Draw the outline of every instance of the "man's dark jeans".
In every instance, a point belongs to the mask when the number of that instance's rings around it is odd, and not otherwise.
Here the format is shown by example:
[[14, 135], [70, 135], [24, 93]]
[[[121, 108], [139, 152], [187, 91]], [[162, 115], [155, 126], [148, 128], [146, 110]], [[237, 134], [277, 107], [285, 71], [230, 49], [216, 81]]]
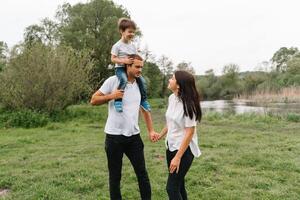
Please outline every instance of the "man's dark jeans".
[[144, 150], [144, 145], [139, 134], [132, 136], [128, 137], [121, 135], [114, 135], [106, 134], [105, 148], [107, 156], [109, 173], [109, 182], [110, 196], [111, 200], [122, 200], [121, 194], [120, 187], [122, 164], [123, 153], [128, 157], [133, 167], [137, 177], [140, 191], [141, 199], [144, 200], [151, 200], [151, 188], [150, 183], [146, 169], [145, 165]]

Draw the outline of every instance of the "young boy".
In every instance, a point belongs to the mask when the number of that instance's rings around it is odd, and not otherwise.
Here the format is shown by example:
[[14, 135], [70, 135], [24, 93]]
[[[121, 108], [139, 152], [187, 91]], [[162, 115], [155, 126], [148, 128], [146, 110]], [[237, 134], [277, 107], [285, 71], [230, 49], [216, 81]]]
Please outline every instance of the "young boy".
[[[125, 65], [129, 65], [133, 63], [133, 58], [129, 55], [133, 55], [137, 54], [137, 48], [133, 45], [132, 41], [134, 37], [136, 29], [136, 24], [132, 20], [125, 18], [121, 18], [118, 23], [118, 28], [121, 35], [121, 39], [113, 45], [111, 52], [111, 61], [117, 65], [115, 65], [116, 71], [116, 75], [118, 78], [120, 83], [117, 89], [124, 90], [127, 83], [127, 77], [125, 67]], [[147, 99], [145, 79], [141, 76], [138, 78], [136, 78], [140, 90], [141, 96], [141, 107], [145, 110], [150, 112], [151, 109]], [[122, 99], [116, 99], [114, 102], [114, 106], [117, 112], [123, 112], [122, 105]]]

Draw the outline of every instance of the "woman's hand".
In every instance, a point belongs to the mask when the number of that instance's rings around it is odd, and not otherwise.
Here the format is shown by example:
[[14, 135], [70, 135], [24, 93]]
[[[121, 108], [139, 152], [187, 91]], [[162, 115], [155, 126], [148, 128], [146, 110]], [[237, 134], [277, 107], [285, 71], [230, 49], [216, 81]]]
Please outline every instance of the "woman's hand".
[[158, 140], [162, 139], [167, 133], [168, 129], [166, 124], [165, 126], [161, 131], [159, 135]]
[[156, 142], [160, 139], [157, 138], [159, 138], [159, 134], [154, 131], [153, 131], [149, 133], [149, 138], [151, 142]]
[[181, 160], [181, 158], [178, 158], [176, 155], [171, 161], [169, 169], [170, 173], [174, 173], [176, 169], [176, 173], [180, 172], [179, 171], [179, 168]]

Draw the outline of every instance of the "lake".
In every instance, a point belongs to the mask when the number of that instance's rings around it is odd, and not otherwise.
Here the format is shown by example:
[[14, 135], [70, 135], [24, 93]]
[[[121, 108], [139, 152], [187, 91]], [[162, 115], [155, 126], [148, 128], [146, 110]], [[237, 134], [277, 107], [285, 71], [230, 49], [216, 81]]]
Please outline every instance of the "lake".
[[266, 103], [262, 104], [244, 100], [217, 100], [213, 101], [202, 101], [201, 104], [202, 109], [206, 112], [214, 111], [215, 112], [222, 112], [220, 113], [227, 112], [236, 114], [249, 113], [255, 113], [262, 114], [272, 112], [270, 113], [278, 114], [282, 114], [295, 113], [300, 114], [300, 103]]

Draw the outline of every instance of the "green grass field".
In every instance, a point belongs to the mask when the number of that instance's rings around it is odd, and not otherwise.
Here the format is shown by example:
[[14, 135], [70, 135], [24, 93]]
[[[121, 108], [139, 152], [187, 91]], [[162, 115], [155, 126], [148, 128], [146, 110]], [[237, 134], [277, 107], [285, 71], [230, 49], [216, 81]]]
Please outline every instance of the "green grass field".
[[[274, 200], [291, 199], [300, 199], [300, 123], [284, 120], [277, 117], [267, 116], [243, 115], [238, 116], [232, 115], [209, 114], [204, 117], [202, 122], [198, 127], [202, 156], [195, 160], [185, 179], [190, 200], [229, 199], [270, 199]], [[70, 107], [73, 112], [81, 113], [77, 117], [63, 122], [49, 123], [44, 128], [34, 128], [30, 129], [18, 128], [0, 129], [0, 189], [9, 189], [8, 194], [0, 197], [2, 199], [24, 200], [29, 199], [98, 199], [102, 200], [109, 199], [107, 162], [104, 147], [104, 141], [105, 135], [103, 131], [107, 114], [107, 106], [95, 107], [84, 105]], [[165, 160], [165, 149], [163, 141], [153, 144], [147, 139], [145, 124], [141, 122], [142, 135], [145, 145], [146, 162], [152, 186], [153, 200], [164, 200], [168, 198], [165, 189], [167, 170]], [[121, 187], [122, 193], [125, 200], [139, 200], [137, 180], [128, 159], [124, 157]], [[152, 102], [154, 108], [152, 113], [155, 127], [158, 131], [163, 127], [165, 103], [159, 100]]]

